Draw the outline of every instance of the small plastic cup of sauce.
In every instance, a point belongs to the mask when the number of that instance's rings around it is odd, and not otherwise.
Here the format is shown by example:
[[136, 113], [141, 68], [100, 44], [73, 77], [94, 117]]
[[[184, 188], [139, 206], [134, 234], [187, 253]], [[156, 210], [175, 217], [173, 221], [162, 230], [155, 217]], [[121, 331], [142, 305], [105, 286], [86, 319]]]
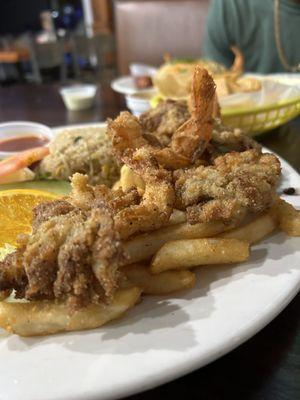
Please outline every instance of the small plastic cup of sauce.
[[92, 107], [94, 103], [97, 90], [97, 86], [90, 84], [83, 84], [81, 85], [76, 85], [68, 87], [61, 88], [60, 91], [63, 101], [68, 110], [74, 111], [78, 111], [88, 109]]
[[19, 152], [42, 146], [47, 146], [54, 136], [52, 130], [48, 127], [42, 124], [32, 122], [24, 121], [15, 121], [13, 122], [8, 122], [0, 124], [0, 159], [2, 159], [15, 155]]

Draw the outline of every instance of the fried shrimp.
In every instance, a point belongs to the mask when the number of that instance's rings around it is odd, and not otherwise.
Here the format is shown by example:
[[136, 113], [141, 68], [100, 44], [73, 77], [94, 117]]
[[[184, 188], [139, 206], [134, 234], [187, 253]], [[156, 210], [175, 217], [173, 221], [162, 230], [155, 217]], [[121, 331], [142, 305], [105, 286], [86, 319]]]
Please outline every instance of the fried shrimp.
[[[170, 182], [164, 190], [165, 183], [163, 174], [167, 172], [162, 169], [157, 175], [155, 171], [152, 175], [151, 168], [155, 168], [150, 164], [146, 165], [147, 159], [140, 159], [140, 167], [136, 167], [137, 170], [143, 170], [142, 175], [149, 183], [142, 198], [139, 194], [136, 188], [133, 187], [124, 192], [120, 187], [118, 190], [111, 190], [103, 185], [93, 187], [88, 184], [88, 177], [78, 174], [74, 175], [72, 181], [74, 195], [70, 199], [71, 203], [84, 209], [90, 208], [95, 204], [104, 200], [114, 216], [115, 228], [123, 239], [137, 232], [143, 232], [148, 230], [152, 230], [153, 226], [159, 225], [159, 221], [164, 220], [160, 223], [166, 222], [162, 217], [153, 222], [155, 213], [164, 208], [163, 202], [168, 198], [167, 194], [169, 189], [172, 195], [170, 205], [170, 212], [168, 212], [168, 207], [166, 207], [167, 211], [165, 218], [168, 219], [172, 211], [172, 205], [174, 201], [174, 191]], [[160, 185], [161, 193], [165, 193], [165, 198], [162, 194], [162, 199], [160, 204], [158, 196], [154, 199], [155, 190], [152, 191], [154, 184]], [[165, 211], [160, 211], [163, 216]], [[171, 182], [170, 176], [169, 181]]]
[[158, 228], [167, 222], [173, 210], [173, 206], [175, 198], [174, 189], [172, 184], [171, 173], [161, 168], [145, 147], [140, 149], [129, 151], [123, 157], [124, 162], [132, 168], [147, 184], [142, 198], [135, 187], [130, 188], [124, 192], [120, 187], [118, 190], [111, 190], [103, 185], [93, 187], [88, 184], [88, 177], [80, 174], [75, 174], [72, 179], [73, 192], [69, 200], [70, 203], [84, 210], [88, 210], [104, 201], [110, 209], [113, 216], [116, 230], [119, 232], [121, 238], [125, 239], [134, 234], [140, 232], [144, 232]]
[[213, 122], [213, 116], [216, 108], [215, 85], [212, 78], [204, 68], [196, 67], [192, 84], [191, 103], [191, 117], [179, 127], [172, 137], [168, 146], [164, 147], [160, 146], [160, 141], [155, 145], [148, 140], [143, 131], [144, 122], [139, 120], [127, 112], [122, 112], [118, 118], [108, 123], [108, 135], [110, 136], [117, 158], [123, 162], [122, 157], [128, 149], [147, 148], [149, 152], [157, 161], [161, 166], [167, 169], [174, 170], [186, 167], [192, 164], [195, 159], [201, 155], [206, 148], [212, 136]]
[[123, 158], [128, 152], [140, 148], [148, 149], [149, 156], [151, 154], [161, 166], [167, 169], [176, 169], [187, 166], [190, 162], [189, 159], [176, 153], [169, 147], [162, 148], [159, 142], [154, 140], [150, 143], [149, 139], [151, 135], [144, 136], [143, 128], [142, 125], [138, 119], [128, 112], [121, 112], [119, 116], [114, 120], [108, 120], [108, 126], [107, 133], [111, 139], [115, 155], [120, 162], [124, 162]]
[[[148, 111], [140, 116], [140, 121], [142, 128], [146, 133], [146, 138], [149, 138], [150, 134], [159, 142], [164, 146], [169, 146], [173, 136], [179, 127], [190, 118], [187, 102], [181, 101], [166, 100], [160, 103], [155, 109]], [[214, 116], [215, 116], [211, 140], [207, 149], [211, 153], [215, 156], [221, 155], [229, 151], [237, 151], [239, 152], [253, 148], [259, 150], [262, 148], [254, 139], [244, 134], [241, 129], [228, 127], [222, 124], [221, 119], [216, 111]], [[217, 99], [215, 101], [215, 108], [218, 108]]]
[[203, 153], [211, 139], [213, 126], [213, 115], [215, 111], [216, 103], [215, 92], [216, 88], [213, 80], [206, 70], [196, 66], [192, 83], [191, 101], [190, 106], [191, 118], [182, 125], [174, 134], [171, 141], [171, 149], [176, 153], [193, 160], [195, 156], [199, 156]]
[[4, 160], [0, 161], [0, 179], [8, 176], [24, 168], [28, 167], [34, 163], [41, 160], [50, 153], [48, 147], [35, 147], [37, 148], [30, 149], [19, 153]]
[[132, 155], [127, 154], [123, 159], [126, 164], [146, 182], [145, 190], [142, 197], [141, 202], [137, 205], [133, 205], [120, 211], [115, 217], [116, 228], [120, 234], [120, 236], [124, 239], [138, 232], [144, 232], [157, 229], [165, 224], [169, 219], [172, 212], [175, 199], [174, 189], [172, 183], [172, 178], [171, 173], [162, 168], [158, 165], [157, 160], [153, 157], [148, 149], [143, 147], [134, 151]]
[[111, 210], [114, 215], [119, 211], [134, 204], [138, 204], [140, 200], [140, 196], [136, 188], [129, 188], [128, 190], [124, 191], [120, 188], [116, 190], [110, 190], [107, 186], [103, 185], [91, 186], [89, 183], [88, 176], [77, 173], [73, 175], [71, 182], [73, 190], [72, 191], [72, 196], [69, 197], [68, 202], [75, 206], [85, 210], [90, 210], [93, 205], [104, 201]]
[[238, 75], [242, 74], [244, 71], [244, 57], [242, 53], [238, 47], [236, 46], [231, 46], [231, 50], [233, 53], [235, 57], [233, 64], [231, 67], [230, 71], [235, 74]]
[[137, 118], [124, 111], [116, 120], [109, 122], [108, 129], [108, 134], [111, 138], [116, 157], [120, 161], [124, 163], [128, 166], [138, 175], [142, 178], [146, 185], [142, 198], [139, 204], [134, 204], [122, 210], [115, 215], [115, 221], [116, 227], [123, 239], [127, 238], [132, 235], [138, 232], [144, 232], [158, 228], [167, 222], [172, 212], [175, 199], [174, 189], [172, 183], [172, 174], [160, 166], [157, 157], [157, 148], [149, 143], [142, 135], [142, 131], [141, 126]]

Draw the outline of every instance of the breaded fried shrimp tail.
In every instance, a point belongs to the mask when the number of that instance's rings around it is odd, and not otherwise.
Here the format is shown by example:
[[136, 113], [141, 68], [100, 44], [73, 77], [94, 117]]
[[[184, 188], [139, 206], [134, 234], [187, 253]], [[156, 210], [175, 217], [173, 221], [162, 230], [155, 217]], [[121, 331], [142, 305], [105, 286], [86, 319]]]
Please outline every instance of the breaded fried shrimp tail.
[[191, 118], [182, 125], [179, 128], [173, 136], [171, 143], [171, 149], [175, 152], [189, 159], [194, 159], [195, 155], [200, 156], [206, 148], [211, 138], [213, 126], [213, 116], [215, 112], [216, 103], [215, 93], [216, 87], [212, 78], [206, 70], [197, 66], [195, 69], [192, 83], [192, 87], [190, 105]]
[[136, 233], [157, 229], [167, 222], [172, 212], [175, 199], [171, 173], [164, 169], [158, 159], [157, 155], [161, 149], [151, 146], [142, 135], [142, 129], [138, 120], [127, 112], [123, 112], [117, 119], [109, 122], [108, 129], [108, 134], [111, 138], [114, 151], [117, 159], [129, 167], [142, 178], [146, 185], [144, 193], [140, 203], [131, 206], [119, 212], [115, 215], [115, 221], [116, 227], [123, 240]]

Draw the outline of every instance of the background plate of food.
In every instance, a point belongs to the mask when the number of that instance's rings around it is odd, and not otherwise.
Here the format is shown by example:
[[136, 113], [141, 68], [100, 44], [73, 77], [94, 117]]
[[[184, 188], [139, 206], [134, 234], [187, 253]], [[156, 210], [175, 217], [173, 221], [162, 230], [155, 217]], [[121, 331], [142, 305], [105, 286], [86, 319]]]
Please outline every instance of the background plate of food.
[[142, 91], [143, 92], [148, 92], [152, 93], [156, 91], [153, 89], [152, 84], [150, 87], [146, 88], [139, 89], [136, 85], [134, 81], [134, 78], [128, 75], [128, 76], [119, 77], [113, 81], [112, 81], [111, 85], [112, 89], [119, 93], [123, 94], [127, 94], [129, 95], [137, 93]]
[[244, 73], [243, 57], [237, 48], [233, 48], [236, 55], [235, 61], [230, 69], [226, 69], [221, 65], [207, 60], [169, 60], [159, 68], [153, 79], [154, 85], [158, 92], [152, 99], [151, 103], [154, 108], [161, 99], [179, 99], [184, 100], [188, 98], [190, 91], [193, 72], [196, 65], [202, 65], [211, 73], [217, 86], [217, 93], [220, 104], [224, 125], [241, 128], [250, 135], [258, 134], [277, 127], [285, 123], [300, 114], [300, 97], [299, 74], [275, 74], [271, 75], [249, 74]]
[[157, 73], [157, 69], [151, 66], [140, 64], [135, 63], [130, 65], [130, 75], [120, 77], [112, 81], [111, 85], [112, 89], [121, 94], [130, 95], [141, 92], [148, 92], [152, 93], [156, 91], [154, 90], [152, 78]]

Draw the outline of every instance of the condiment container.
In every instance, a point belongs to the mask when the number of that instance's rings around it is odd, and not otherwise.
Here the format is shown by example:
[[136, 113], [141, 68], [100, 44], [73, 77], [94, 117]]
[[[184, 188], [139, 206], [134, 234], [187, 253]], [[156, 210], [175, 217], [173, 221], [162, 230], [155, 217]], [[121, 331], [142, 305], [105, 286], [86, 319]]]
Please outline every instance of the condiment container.
[[96, 85], [87, 84], [85, 85], [79, 85], [67, 87], [60, 89], [60, 93], [65, 105], [69, 110], [74, 111], [82, 110], [91, 108], [94, 102], [96, 94], [97, 89]]
[[[8, 141], [10, 145], [10, 149], [5, 151], [0, 151], [0, 160], [17, 154], [21, 151], [36, 147], [43, 144], [38, 144], [36, 140], [32, 139], [32, 144], [34, 141], [36, 145], [30, 146], [30, 137], [38, 138], [46, 145], [53, 139], [54, 135], [50, 127], [45, 125], [28, 121], [11, 121], [11, 122], [0, 123], [0, 149], [1, 147], [1, 141], [6, 148]], [[24, 147], [25, 148], [21, 148], [23, 143]], [[17, 139], [22, 138], [21, 141]], [[27, 137], [27, 140], [23, 139]]]
[[139, 92], [141, 93], [136, 93], [132, 95], [126, 95], [125, 97], [127, 106], [133, 114], [133, 115], [138, 116], [142, 114], [143, 112], [147, 111], [151, 108], [151, 104], [150, 101], [153, 96], [153, 92]]

